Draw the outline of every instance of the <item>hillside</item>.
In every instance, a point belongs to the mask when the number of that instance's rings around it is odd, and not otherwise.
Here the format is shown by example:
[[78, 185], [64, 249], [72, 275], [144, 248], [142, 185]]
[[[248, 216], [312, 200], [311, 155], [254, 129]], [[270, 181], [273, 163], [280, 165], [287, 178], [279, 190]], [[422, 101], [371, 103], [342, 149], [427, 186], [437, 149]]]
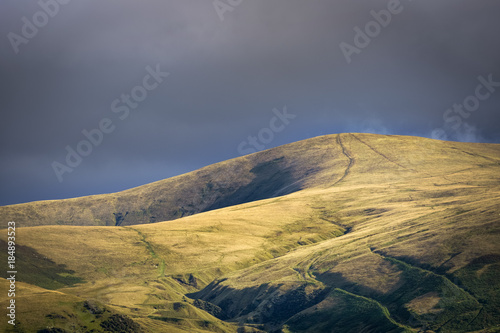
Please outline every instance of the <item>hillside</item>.
[[[1, 207], [2, 221], [17, 220], [17, 252], [19, 288], [17, 332], [114, 332], [371, 332], [500, 332], [500, 145], [446, 142], [414, 137], [361, 134], [341, 134], [314, 138], [216, 164], [191, 173], [118, 193], [56, 201], [39, 202]], [[1, 293], [0, 307], [7, 306], [6, 293]], [[2, 320], [0, 330], [14, 331]], [[5, 243], [7, 232], [0, 232], [0, 242]], [[2, 262], [6, 262], [6, 253], [1, 252]]]
[[281, 147], [219, 163], [182, 175], [117, 193], [91, 196], [64, 200], [44, 201], [0, 207], [0, 215], [9, 220], [25, 221], [23, 226], [47, 225], [83, 225], [106, 226], [131, 225], [166, 221], [206, 211], [291, 193], [302, 188], [323, 183], [330, 184], [341, 176], [346, 166], [345, 158], [341, 158], [342, 154], [341, 146], [335, 142], [335, 137], [320, 137], [313, 140], [295, 143]]
[[[210, 210], [288, 194], [301, 189], [332, 186], [352, 171], [357, 170], [349, 178], [350, 183], [357, 180], [362, 184], [375, 182], [382, 183], [391, 181], [432, 176], [438, 179], [459, 170], [494, 162], [498, 157], [499, 146], [450, 143], [418, 138], [395, 136], [381, 136], [361, 134], [345, 134], [319, 137], [286, 145], [262, 152], [219, 163], [182, 175], [117, 193], [91, 196], [64, 200], [43, 201], [0, 207], [0, 215], [7, 220], [23, 221], [22, 226], [51, 225], [87, 225], [104, 226], [131, 225], [166, 221]], [[350, 158], [350, 153], [358, 155], [356, 160]], [[377, 178], [369, 179], [367, 173], [373, 174]]]

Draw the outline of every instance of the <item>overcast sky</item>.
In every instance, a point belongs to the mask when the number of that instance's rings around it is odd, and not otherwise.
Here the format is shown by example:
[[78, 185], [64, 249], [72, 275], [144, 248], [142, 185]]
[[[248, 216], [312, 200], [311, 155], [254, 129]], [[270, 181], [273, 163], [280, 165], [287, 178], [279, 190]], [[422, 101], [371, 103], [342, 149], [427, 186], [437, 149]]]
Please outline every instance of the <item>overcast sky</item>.
[[[210, 0], [58, 0], [27, 1], [21, 0], [1, 0], [0, 5], [0, 64], [1, 138], [0, 205], [114, 192], [187, 172], [252, 151], [252, 145], [261, 150], [320, 135], [347, 132], [413, 135], [463, 141], [500, 142], [500, 43], [500, 2], [496, 0], [422, 0], [418, 1], [330, 0], [221, 0], [214, 3]], [[89, 155], [67, 160], [68, 147]], [[446, 110], [466, 101], [471, 110]], [[90, 149], [82, 130], [95, 134]], [[252, 143], [249, 134], [258, 138]]]

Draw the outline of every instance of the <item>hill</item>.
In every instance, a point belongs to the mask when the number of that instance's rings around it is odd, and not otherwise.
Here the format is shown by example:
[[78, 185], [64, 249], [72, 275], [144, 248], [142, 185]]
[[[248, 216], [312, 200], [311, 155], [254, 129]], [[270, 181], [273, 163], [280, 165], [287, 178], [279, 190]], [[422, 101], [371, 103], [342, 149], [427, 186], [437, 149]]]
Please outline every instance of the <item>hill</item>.
[[[17, 329], [32, 332], [45, 329], [49, 332], [123, 331], [170, 332], [492, 332], [500, 331], [500, 223], [500, 145], [447, 142], [412, 137], [359, 134], [341, 134], [314, 138], [213, 165], [192, 173], [114, 194], [1, 207], [1, 215], [27, 227], [17, 229], [17, 255], [20, 291]], [[135, 212], [156, 200], [154, 195], [163, 197], [154, 216], [170, 216], [171, 221], [145, 224], [151, 217], [146, 212], [142, 221]], [[117, 227], [109, 215], [118, 212], [127, 215]], [[171, 215], [175, 207], [187, 209], [183, 217]], [[5, 292], [0, 298], [0, 306], [5, 307], [7, 300]], [[6, 230], [0, 233], [0, 241], [6, 242]], [[0, 329], [11, 329], [2, 321]]]
[[328, 184], [340, 177], [346, 166], [345, 158], [338, 158], [343, 155], [340, 145], [335, 142], [335, 137], [320, 137], [309, 141], [294, 143], [289, 145], [219, 163], [182, 175], [117, 193], [91, 196], [64, 200], [44, 201], [0, 207], [0, 215], [9, 220], [25, 221], [22, 226], [51, 225], [84, 225], [105, 226], [132, 225], [166, 221], [206, 211], [291, 193], [305, 187], [322, 183]]
[[[329, 187], [342, 180], [353, 168], [358, 172], [349, 177], [350, 183], [359, 178], [360, 183], [385, 182], [425, 176], [442, 177], [466, 167], [471, 167], [494, 162], [498, 155], [498, 145], [462, 144], [399, 136], [381, 136], [361, 134], [345, 134], [319, 137], [290, 144], [262, 152], [215, 164], [190, 173], [113, 194], [97, 195], [64, 200], [43, 201], [0, 207], [0, 215], [7, 220], [23, 221], [22, 226], [51, 225], [86, 225], [103, 226], [132, 225], [166, 221], [206, 211], [288, 194], [301, 189], [316, 187]], [[377, 177], [369, 180], [367, 173]], [[358, 154], [355, 160], [349, 154]]]

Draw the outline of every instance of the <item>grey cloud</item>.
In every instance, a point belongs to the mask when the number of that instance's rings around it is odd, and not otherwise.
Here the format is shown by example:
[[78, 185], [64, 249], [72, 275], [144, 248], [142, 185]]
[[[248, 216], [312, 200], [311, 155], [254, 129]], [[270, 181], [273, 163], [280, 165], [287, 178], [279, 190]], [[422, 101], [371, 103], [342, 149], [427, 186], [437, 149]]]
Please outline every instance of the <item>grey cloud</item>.
[[[23, 16], [29, 17], [40, 8], [35, 2], [3, 1], [0, 5], [0, 70], [0, 92], [3, 102], [0, 132], [2, 160], [0, 178], [3, 188], [0, 204], [115, 191], [171, 176], [222, 160], [238, 156], [237, 145], [269, 123], [272, 109], [286, 106], [297, 118], [265, 148], [323, 134], [353, 131], [430, 136], [434, 128], [446, 127], [442, 114], [455, 103], [459, 103], [473, 91], [479, 75], [491, 74], [500, 82], [498, 32], [500, 28], [500, 4], [496, 1], [400, 1], [404, 8], [348, 65], [339, 47], [341, 41], [353, 43], [355, 25], [362, 28], [372, 18], [369, 11], [385, 9], [389, 1], [265, 0], [245, 0], [221, 22], [210, 1], [160, 0], [72, 1], [60, 8], [60, 12], [26, 45], [21, 45], [19, 54], [14, 54], [6, 34], [20, 31]], [[83, 137], [80, 131], [93, 128], [105, 117], [111, 118], [117, 127], [62, 183], [58, 182], [50, 165], [53, 160], [64, 161], [66, 145], [75, 146]], [[142, 82], [146, 66], [158, 64], [171, 74], [126, 120], [121, 121], [110, 110], [111, 102]], [[467, 120], [468, 130], [450, 139], [500, 142], [499, 117], [500, 90], [487, 100]]]

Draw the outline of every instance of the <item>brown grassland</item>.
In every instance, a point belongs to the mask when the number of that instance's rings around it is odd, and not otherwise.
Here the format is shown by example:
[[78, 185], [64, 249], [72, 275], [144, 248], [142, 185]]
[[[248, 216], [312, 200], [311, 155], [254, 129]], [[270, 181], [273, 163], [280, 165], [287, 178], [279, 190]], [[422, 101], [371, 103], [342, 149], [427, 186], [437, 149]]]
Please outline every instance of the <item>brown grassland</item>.
[[[500, 145], [448, 142], [413, 137], [364, 134], [342, 134], [318, 137], [212, 165], [194, 172], [117, 193], [54, 201], [46, 201], [0, 207], [1, 222], [16, 221], [17, 257], [16, 327], [0, 320], [0, 331], [13, 332], [439, 332], [500, 332]], [[5, 310], [8, 300], [6, 291], [0, 294], [0, 307]], [[7, 230], [0, 230], [0, 241], [5, 249]], [[7, 281], [1, 277], [2, 290], [7, 290]], [[0, 256], [6, 264], [6, 250]]]

